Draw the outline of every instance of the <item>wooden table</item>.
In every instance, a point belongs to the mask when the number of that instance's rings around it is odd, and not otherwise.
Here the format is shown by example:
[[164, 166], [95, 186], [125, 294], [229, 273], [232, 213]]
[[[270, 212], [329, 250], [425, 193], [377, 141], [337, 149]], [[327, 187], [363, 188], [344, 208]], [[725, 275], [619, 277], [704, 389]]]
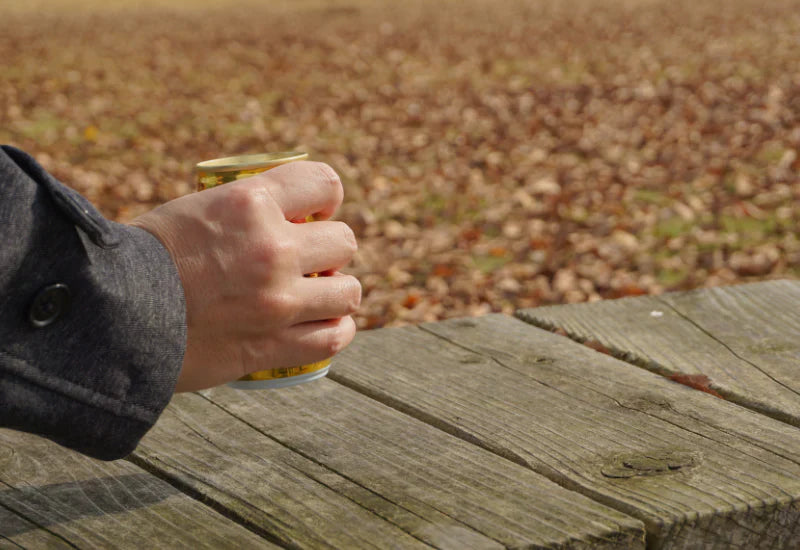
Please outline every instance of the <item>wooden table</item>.
[[524, 310], [516, 318], [499, 315], [364, 332], [338, 357], [328, 379], [284, 390], [247, 392], [223, 388], [177, 396], [129, 460], [105, 464], [28, 435], [0, 429], [0, 548], [453, 548], [685, 548], [800, 549], [800, 281], [775, 281], [668, 295]]

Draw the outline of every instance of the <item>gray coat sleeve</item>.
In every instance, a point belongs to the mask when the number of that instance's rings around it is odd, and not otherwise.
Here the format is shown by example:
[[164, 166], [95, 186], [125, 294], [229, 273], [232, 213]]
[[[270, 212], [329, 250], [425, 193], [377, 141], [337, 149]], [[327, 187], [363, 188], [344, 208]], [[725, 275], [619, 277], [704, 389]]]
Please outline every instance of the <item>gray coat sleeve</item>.
[[109, 461], [129, 454], [158, 417], [172, 395], [184, 356], [186, 335], [184, 294], [176, 268], [162, 243], [145, 231], [106, 220], [85, 198], [59, 183], [29, 156], [14, 147], [2, 146], [0, 150], [0, 426], [35, 433], [88, 455]]

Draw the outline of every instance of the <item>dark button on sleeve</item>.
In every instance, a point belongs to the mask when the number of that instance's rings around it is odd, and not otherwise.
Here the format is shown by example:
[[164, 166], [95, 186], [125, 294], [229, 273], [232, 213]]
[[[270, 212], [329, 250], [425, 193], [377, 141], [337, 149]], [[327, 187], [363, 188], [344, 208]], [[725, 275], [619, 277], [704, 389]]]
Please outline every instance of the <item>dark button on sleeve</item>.
[[61, 284], [52, 284], [41, 289], [34, 299], [29, 310], [29, 320], [34, 327], [40, 328], [45, 327], [53, 323], [68, 310], [71, 302], [71, 295], [67, 285]]

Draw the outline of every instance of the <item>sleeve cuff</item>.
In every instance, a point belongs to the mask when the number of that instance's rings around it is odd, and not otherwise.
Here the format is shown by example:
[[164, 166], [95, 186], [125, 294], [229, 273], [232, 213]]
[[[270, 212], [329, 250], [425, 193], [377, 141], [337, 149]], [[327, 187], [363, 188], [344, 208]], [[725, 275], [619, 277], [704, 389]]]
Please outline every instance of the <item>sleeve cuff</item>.
[[[141, 229], [105, 220], [83, 197], [58, 182], [23, 152], [5, 146], [0, 153], [0, 220], [7, 220], [14, 243], [0, 246], [0, 325], [0, 425], [38, 434], [90, 456], [106, 460], [120, 458], [131, 452], [157, 419], [172, 396], [181, 369], [186, 342], [185, 299], [177, 269], [165, 247], [151, 234]], [[30, 322], [30, 311], [42, 289], [55, 284], [69, 288], [70, 303], [58, 319], [41, 327]]]

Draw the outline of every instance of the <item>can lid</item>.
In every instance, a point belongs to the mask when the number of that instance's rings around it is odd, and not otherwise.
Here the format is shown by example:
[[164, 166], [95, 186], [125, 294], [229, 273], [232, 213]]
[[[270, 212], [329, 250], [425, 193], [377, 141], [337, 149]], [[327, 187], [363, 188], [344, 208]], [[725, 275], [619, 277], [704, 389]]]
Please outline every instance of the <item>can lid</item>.
[[287, 152], [281, 152], [235, 156], [219, 158], [205, 161], [196, 164], [196, 170], [207, 173], [212, 173], [236, 171], [261, 168], [267, 168], [287, 163], [293, 161], [308, 159], [308, 154], [304, 152], [292, 151]]

